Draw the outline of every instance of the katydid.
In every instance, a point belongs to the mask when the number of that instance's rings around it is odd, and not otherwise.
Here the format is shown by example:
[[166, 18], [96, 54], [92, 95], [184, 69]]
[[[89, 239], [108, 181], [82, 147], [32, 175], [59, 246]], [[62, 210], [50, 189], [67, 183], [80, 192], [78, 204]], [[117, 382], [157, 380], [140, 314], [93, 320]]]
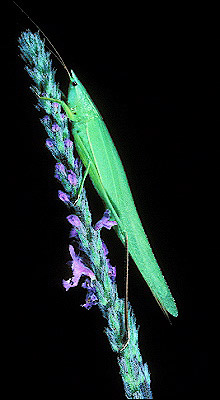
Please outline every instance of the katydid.
[[144, 230], [136, 209], [129, 185], [122, 163], [106, 126], [100, 114], [86, 90], [73, 71], [71, 70], [67, 104], [61, 100], [45, 97], [39, 99], [60, 103], [72, 123], [72, 132], [76, 149], [89, 175], [96, 190], [111, 213], [117, 224], [114, 228], [118, 236], [125, 246], [127, 234], [128, 250], [130, 254], [163, 311], [168, 312], [174, 316], [178, 316], [178, 311], [176, 305], [169, 288], [158, 265]]

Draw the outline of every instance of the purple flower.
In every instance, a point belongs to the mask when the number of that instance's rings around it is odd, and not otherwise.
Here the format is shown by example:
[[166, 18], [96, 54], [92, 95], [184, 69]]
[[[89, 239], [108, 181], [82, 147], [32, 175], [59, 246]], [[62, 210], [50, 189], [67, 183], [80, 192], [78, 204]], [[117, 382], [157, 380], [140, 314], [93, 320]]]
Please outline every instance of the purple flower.
[[59, 125], [56, 123], [55, 122], [52, 126], [52, 131], [54, 132], [58, 132], [60, 129]]
[[70, 279], [66, 281], [67, 280], [63, 280], [62, 282], [63, 286], [67, 292], [71, 287], [73, 287], [74, 286], [72, 282], [72, 278], [70, 278]]
[[52, 105], [54, 109], [55, 113], [58, 109], [59, 105], [59, 103], [55, 102], [53, 103], [52, 104]]
[[82, 305], [80, 305], [88, 310], [94, 305], [96, 305], [98, 303], [98, 299], [95, 293], [91, 290], [89, 290], [86, 296], [86, 303]]
[[80, 220], [76, 215], [73, 214], [66, 217], [68, 221], [73, 227], [70, 232], [69, 236], [70, 238], [77, 237], [79, 228], [80, 229], [83, 230], [83, 226]]
[[70, 196], [64, 192], [60, 190], [58, 190], [58, 196], [60, 200], [61, 200], [65, 203], [69, 203], [70, 201]]
[[76, 177], [76, 175], [72, 170], [68, 170], [68, 180], [70, 183], [71, 184], [75, 186], [76, 186], [78, 181]]
[[95, 226], [94, 229], [97, 230], [101, 229], [102, 227], [106, 227], [105, 228], [110, 230], [112, 226], [117, 225], [117, 222], [115, 221], [110, 221], [110, 212], [111, 211], [107, 210], [104, 212], [104, 216], [101, 218], [102, 219], [98, 221]]
[[102, 243], [102, 248], [105, 256], [109, 253], [108, 249], [103, 240]]
[[73, 227], [70, 231], [69, 238], [77, 237], [78, 235], [77, 230], [74, 228]]
[[[108, 272], [111, 279], [114, 284], [116, 277], [116, 268], [114, 267], [110, 264], [110, 261], [107, 257], [106, 259], [108, 267]], [[109, 252], [107, 247], [103, 241], [102, 242], [102, 247], [104, 254], [105, 258], [106, 256]]]
[[107, 259], [108, 269], [108, 273], [110, 277], [112, 282], [114, 283], [116, 279], [116, 268], [111, 265], [109, 259]]
[[48, 123], [50, 121], [50, 117], [47, 115], [45, 115], [42, 119], [42, 120], [44, 123]]
[[66, 119], [66, 114], [62, 113], [61, 112], [60, 116], [62, 120]]
[[55, 177], [59, 179], [59, 174], [62, 174], [66, 176], [66, 172], [65, 167], [62, 163], [56, 163], [55, 168]]
[[94, 286], [93, 286], [91, 281], [87, 278], [82, 284], [81, 286], [86, 289], [87, 289], [86, 302], [84, 305], [80, 305], [83, 307], [89, 310], [92, 306], [97, 304], [98, 303], [98, 299], [96, 295], [96, 290]]
[[79, 217], [73, 214], [72, 214], [68, 216], [67, 215], [67, 219], [69, 223], [75, 227], [80, 228], [82, 225], [81, 221], [80, 221]]
[[50, 148], [54, 147], [54, 141], [48, 138], [47, 140], [46, 138], [46, 145], [49, 149]]
[[73, 147], [73, 143], [70, 139], [66, 139], [65, 138], [64, 143], [67, 148], [72, 148]]
[[72, 258], [72, 260], [70, 263], [71, 268], [73, 273], [73, 277], [68, 280], [67, 281], [63, 280], [63, 285], [66, 290], [67, 291], [70, 287], [74, 287], [77, 286], [82, 275], [84, 275], [90, 278], [91, 282], [91, 288], [92, 286], [92, 282], [96, 279], [94, 273], [88, 268], [84, 265], [79, 256], [76, 255], [74, 249], [72, 245], [70, 245], [69, 248], [70, 253]]
[[78, 169], [79, 167], [79, 160], [77, 157], [74, 161], [74, 165], [75, 169]]

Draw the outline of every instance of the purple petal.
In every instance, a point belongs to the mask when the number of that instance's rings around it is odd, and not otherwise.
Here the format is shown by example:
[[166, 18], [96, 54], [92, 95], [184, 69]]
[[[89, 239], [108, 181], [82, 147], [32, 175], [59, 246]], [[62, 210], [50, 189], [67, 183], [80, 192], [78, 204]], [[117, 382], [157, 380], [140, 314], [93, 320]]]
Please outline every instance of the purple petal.
[[116, 268], [111, 265], [109, 261], [110, 260], [106, 260], [108, 261], [108, 273], [113, 283], [114, 281], [115, 283], [116, 277]]
[[59, 105], [60, 104], [55, 102], [51, 104], [53, 105], [55, 111], [58, 109]]
[[91, 289], [91, 282], [87, 277], [83, 283], [82, 283], [81, 287], [87, 289]]
[[42, 120], [44, 123], [48, 123], [50, 121], [50, 117], [47, 115], [45, 115], [42, 119]]
[[50, 139], [46, 139], [46, 146], [50, 148], [54, 147], [54, 141]]
[[66, 175], [66, 173], [65, 166], [61, 163], [56, 163], [55, 168], [56, 171], [64, 175]]
[[67, 280], [63, 280], [62, 282], [63, 286], [67, 292], [71, 287], [75, 286], [73, 284], [72, 278], [70, 278], [70, 279], [66, 281]]
[[72, 258], [74, 260], [76, 256], [74, 249], [72, 245], [69, 245], [69, 251]]
[[77, 157], [74, 161], [74, 165], [75, 169], [78, 169], [79, 167], [79, 160]]
[[56, 123], [55, 122], [52, 126], [52, 131], [54, 132], [58, 132], [60, 129], [59, 125]]
[[82, 275], [88, 276], [91, 280], [92, 281], [96, 279], [94, 274], [89, 268], [85, 267], [81, 260], [79, 256], [76, 255], [74, 249], [72, 245], [70, 245], [69, 248], [70, 253], [73, 261], [72, 262], [72, 266], [71, 266], [73, 274], [72, 280], [73, 284], [72, 286], [77, 286], [80, 279]]
[[108, 220], [105, 222], [103, 222], [103, 227], [104, 227], [109, 230], [113, 227], [112, 226], [118, 225], [117, 224], [117, 222], [115, 221], [108, 221]]
[[98, 299], [96, 295], [94, 295], [96, 294], [91, 292], [87, 293], [86, 299], [86, 303], [83, 305], [81, 306], [89, 310], [92, 306], [97, 304], [98, 303]]
[[80, 221], [79, 217], [73, 214], [68, 216], [67, 215], [67, 219], [70, 224], [75, 227], [80, 228], [82, 225], [81, 221]]
[[69, 238], [77, 237], [78, 234], [75, 228], [72, 228], [69, 235]]
[[104, 242], [102, 240], [102, 248], [105, 256], [109, 253], [108, 249]]
[[64, 143], [67, 148], [69, 148], [73, 147], [73, 143], [70, 139], [66, 139], [65, 138]]
[[111, 229], [112, 226], [117, 225], [117, 222], [115, 221], [110, 221], [110, 211], [108, 210], [106, 210], [103, 217], [97, 222], [94, 228], [96, 230], [98, 230], [102, 228], [103, 227], [105, 227], [107, 229]]
[[68, 179], [70, 183], [71, 184], [75, 186], [76, 186], [78, 181], [76, 177], [76, 174], [71, 170], [69, 170], [68, 173]]
[[66, 203], [69, 203], [70, 201], [70, 196], [64, 192], [60, 190], [59, 189], [58, 194], [59, 199]]

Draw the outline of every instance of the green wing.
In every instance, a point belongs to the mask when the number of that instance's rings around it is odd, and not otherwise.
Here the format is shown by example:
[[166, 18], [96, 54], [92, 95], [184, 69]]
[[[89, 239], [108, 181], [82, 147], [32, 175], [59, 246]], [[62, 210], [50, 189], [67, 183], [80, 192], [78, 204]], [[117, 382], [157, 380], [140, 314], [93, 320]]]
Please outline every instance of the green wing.
[[77, 151], [85, 166], [86, 167], [91, 160], [91, 165], [89, 170], [89, 174], [96, 190], [106, 205], [111, 211], [118, 224], [115, 228], [118, 235], [122, 242], [125, 243], [125, 232], [128, 236], [128, 246], [130, 254], [159, 304], [163, 309], [174, 316], [178, 316], [178, 311], [174, 299], [159, 267], [143, 228], [135, 206], [128, 182], [122, 163], [112, 140], [106, 126], [101, 118], [95, 117], [86, 122], [74, 124], [73, 133]]

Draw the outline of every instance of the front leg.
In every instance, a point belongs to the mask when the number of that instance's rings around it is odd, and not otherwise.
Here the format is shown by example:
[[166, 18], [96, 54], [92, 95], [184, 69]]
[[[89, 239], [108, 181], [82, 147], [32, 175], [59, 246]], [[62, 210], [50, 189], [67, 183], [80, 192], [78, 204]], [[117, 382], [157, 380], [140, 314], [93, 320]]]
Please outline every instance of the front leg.
[[42, 96], [38, 96], [40, 100], [45, 100], [53, 102], [60, 104], [61, 104], [61, 105], [66, 113], [68, 118], [72, 121], [74, 121], [76, 119], [74, 114], [68, 105], [63, 101], [58, 99], [47, 97]]
[[91, 164], [91, 160], [89, 160], [89, 162], [84, 174], [83, 178], [80, 185], [79, 190], [77, 197], [77, 198], [74, 203], [74, 207], [78, 201], [79, 201], [81, 193], [83, 189], [85, 180], [89, 172], [89, 169]]

